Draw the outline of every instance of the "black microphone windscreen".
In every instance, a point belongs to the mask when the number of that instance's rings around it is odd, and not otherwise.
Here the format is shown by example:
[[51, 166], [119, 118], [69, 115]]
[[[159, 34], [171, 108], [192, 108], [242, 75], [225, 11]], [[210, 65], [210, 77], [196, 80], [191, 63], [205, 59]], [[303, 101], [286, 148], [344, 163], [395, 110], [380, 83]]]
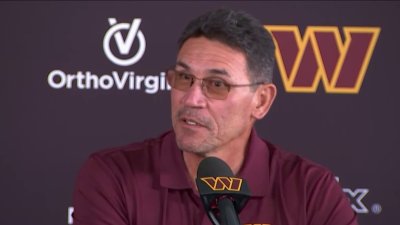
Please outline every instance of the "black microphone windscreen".
[[234, 176], [232, 171], [228, 165], [222, 160], [216, 157], [207, 157], [200, 162], [197, 172], [197, 177], [220, 177], [224, 176], [228, 177], [232, 177]]

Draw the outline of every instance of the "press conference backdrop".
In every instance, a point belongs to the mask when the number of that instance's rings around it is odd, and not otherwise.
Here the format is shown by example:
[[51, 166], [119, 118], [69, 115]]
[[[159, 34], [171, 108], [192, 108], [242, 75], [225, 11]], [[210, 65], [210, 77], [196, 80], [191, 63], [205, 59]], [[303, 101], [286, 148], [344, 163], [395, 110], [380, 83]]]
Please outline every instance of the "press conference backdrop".
[[0, 224], [72, 225], [72, 190], [78, 170], [89, 154], [98, 150], [155, 137], [171, 127], [170, 118], [169, 91], [163, 70], [174, 64], [177, 49], [177, 38], [189, 20], [206, 11], [220, 7], [246, 10], [258, 18], [271, 31], [278, 46], [274, 81], [278, 88], [278, 96], [268, 116], [256, 125], [259, 134], [284, 148], [328, 167], [335, 173], [363, 225], [399, 224], [400, 196], [399, 170], [400, 172], [399, 102], [400, 4], [395, 2], [158, 2], [18, 2], [0, 3], [0, 19], [3, 24], [0, 37], [0, 63], [1, 67], [0, 84], [1, 119], [0, 168], [1, 179]]

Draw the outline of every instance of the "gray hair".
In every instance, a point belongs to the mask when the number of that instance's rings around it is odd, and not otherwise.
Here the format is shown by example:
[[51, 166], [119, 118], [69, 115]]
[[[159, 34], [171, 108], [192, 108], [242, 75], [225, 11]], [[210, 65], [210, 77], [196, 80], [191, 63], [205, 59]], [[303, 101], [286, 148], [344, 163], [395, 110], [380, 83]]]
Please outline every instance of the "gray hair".
[[179, 48], [181, 48], [185, 41], [190, 38], [203, 36], [209, 39], [219, 41], [227, 45], [244, 53], [246, 60], [251, 82], [272, 82], [273, 70], [275, 59], [275, 46], [271, 35], [257, 19], [247, 13], [240, 11], [236, 11], [229, 9], [218, 9], [206, 13], [194, 19], [187, 25], [178, 41]]

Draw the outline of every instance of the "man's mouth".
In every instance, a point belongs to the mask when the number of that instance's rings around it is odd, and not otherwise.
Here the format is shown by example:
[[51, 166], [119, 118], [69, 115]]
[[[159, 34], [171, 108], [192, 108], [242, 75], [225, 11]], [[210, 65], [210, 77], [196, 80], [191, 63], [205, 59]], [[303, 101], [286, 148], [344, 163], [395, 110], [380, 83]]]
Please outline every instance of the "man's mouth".
[[201, 128], [210, 129], [212, 128], [211, 124], [208, 118], [205, 116], [200, 115], [199, 113], [193, 110], [187, 109], [182, 109], [178, 111], [176, 117], [177, 121], [178, 121], [186, 126], [188, 126], [188, 128], [192, 127], [193, 129], [197, 128]]
[[184, 122], [189, 125], [196, 126], [200, 126], [202, 125], [193, 120], [189, 119], [183, 119]]

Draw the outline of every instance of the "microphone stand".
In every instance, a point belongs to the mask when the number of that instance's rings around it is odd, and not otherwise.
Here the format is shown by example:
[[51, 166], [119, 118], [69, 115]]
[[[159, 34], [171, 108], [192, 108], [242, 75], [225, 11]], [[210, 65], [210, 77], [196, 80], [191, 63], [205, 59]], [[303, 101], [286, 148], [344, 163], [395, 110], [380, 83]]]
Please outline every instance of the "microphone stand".
[[240, 225], [239, 219], [236, 211], [233, 204], [232, 200], [225, 196], [225, 197], [220, 198], [218, 201], [217, 206], [220, 212], [219, 215], [220, 215], [219, 220], [220, 218], [221, 225]]

